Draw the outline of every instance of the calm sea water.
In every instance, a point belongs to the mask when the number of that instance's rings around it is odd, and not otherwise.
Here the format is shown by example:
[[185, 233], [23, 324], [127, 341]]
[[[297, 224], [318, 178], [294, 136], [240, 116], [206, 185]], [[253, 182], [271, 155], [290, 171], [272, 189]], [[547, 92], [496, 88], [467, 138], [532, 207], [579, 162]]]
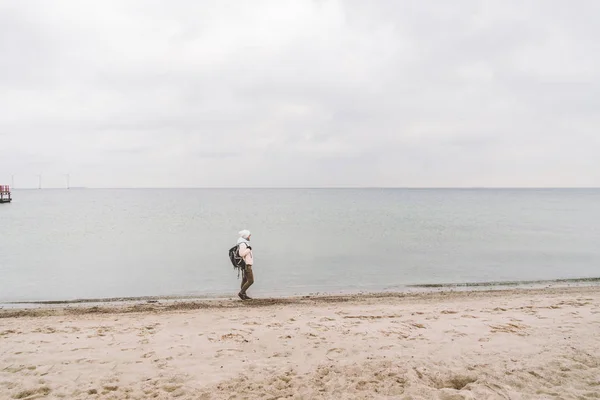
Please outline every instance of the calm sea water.
[[389, 290], [412, 284], [478, 282], [600, 277], [600, 190], [437, 190], [375, 189], [311, 190], [170, 189], [162, 190], [15, 190], [13, 204], [0, 204], [0, 302], [141, 296], [216, 295], [235, 294], [239, 283], [227, 256], [227, 250], [236, 243], [238, 230], [247, 228], [253, 231], [256, 284], [250, 291], [254, 295], [287, 295], [320, 292]]

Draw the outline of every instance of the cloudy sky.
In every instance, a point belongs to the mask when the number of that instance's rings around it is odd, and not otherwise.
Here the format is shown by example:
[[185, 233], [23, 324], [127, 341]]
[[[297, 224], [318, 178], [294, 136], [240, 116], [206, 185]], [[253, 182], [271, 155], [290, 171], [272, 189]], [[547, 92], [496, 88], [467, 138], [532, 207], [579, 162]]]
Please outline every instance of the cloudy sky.
[[380, 1], [347, 0], [160, 1], [0, 0], [0, 183], [9, 183], [14, 174], [16, 186], [35, 186], [40, 172], [48, 186], [64, 186], [64, 174], [71, 174], [71, 185], [94, 187], [304, 187], [391, 186], [395, 187], [600, 186], [600, 2], [595, 0], [483, 1], [478, 0]]

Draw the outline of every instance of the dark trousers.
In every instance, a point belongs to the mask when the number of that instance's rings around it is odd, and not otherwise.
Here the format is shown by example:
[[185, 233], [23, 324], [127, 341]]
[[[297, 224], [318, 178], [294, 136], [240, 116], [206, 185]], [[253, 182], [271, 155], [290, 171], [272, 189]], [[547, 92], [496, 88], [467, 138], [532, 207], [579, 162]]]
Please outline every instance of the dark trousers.
[[243, 272], [241, 287], [241, 294], [246, 294], [246, 292], [250, 286], [254, 283], [254, 277], [252, 267], [252, 265], [248, 265]]

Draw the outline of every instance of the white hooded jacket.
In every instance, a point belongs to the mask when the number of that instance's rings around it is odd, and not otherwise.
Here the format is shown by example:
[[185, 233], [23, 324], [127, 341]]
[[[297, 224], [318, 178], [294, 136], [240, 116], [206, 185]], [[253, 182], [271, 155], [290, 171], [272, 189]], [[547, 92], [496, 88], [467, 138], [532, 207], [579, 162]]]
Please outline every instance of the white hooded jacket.
[[246, 230], [239, 232], [240, 236], [237, 242], [239, 249], [239, 253], [248, 267], [253, 265], [253, 253], [250, 247], [250, 242], [247, 240], [250, 236], [250, 232]]

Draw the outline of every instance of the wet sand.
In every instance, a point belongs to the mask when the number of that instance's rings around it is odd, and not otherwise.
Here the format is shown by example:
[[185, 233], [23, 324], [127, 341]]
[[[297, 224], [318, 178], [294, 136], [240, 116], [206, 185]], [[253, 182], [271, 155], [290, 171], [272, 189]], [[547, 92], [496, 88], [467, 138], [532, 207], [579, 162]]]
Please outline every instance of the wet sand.
[[249, 301], [219, 300], [100, 305], [91, 307], [62, 305], [53, 308], [0, 310], [0, 399], [62, 398], [67, 399], [281, 399], [387, 399], [600, 399], [600, 287], [523, 290], [308, 297]]

